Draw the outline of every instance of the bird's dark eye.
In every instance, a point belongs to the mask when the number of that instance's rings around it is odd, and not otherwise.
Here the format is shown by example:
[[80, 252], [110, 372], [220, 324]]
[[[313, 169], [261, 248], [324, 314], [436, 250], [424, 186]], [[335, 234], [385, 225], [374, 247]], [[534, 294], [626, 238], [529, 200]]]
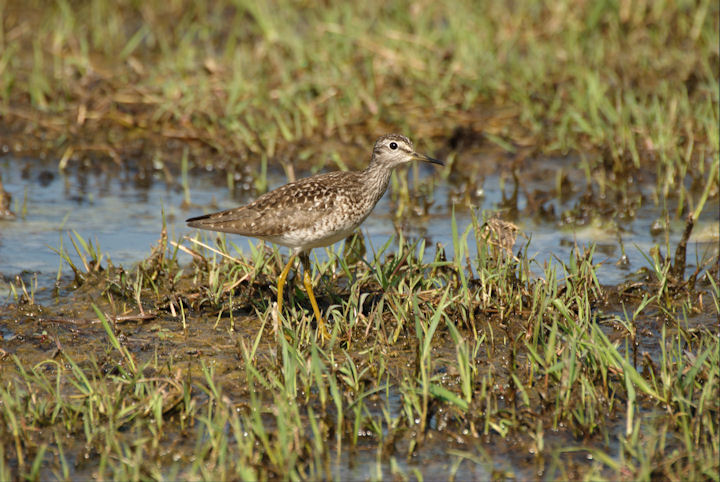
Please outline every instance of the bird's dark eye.
[[395, 142], [391, 142], [389, 145], [390, 149], [395, 150], [398, 148], [398, 144]]

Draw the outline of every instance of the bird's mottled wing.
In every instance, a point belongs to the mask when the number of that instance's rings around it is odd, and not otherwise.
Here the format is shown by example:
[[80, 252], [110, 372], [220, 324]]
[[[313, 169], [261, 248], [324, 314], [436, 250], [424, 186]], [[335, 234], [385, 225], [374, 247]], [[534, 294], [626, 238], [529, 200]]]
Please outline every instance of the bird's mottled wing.
[[338, 200], [344, 200], [349, 191], [357, 189], [357, 174], [352, 172], [333, 172], [290, 183], [263, 195], [248, 205], [224, 211], [188, 219], [188, 226], [255, 237], [267, 237], [276, 236], [291, 231], [310, 227], [329, 213]]

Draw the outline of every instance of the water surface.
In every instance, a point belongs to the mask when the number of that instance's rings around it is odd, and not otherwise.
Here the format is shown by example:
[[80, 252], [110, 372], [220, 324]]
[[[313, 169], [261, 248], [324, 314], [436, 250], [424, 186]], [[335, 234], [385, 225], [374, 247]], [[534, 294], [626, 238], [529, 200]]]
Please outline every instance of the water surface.
[[[170, 238], [177, 240], [197, 232], [184, 224], [186, 218], [215, 210], [231, 208], [253, 199], [250, 191], [233, 198], [222, 176], [211, 173], [197, 173], [189, 176], [190, 206], [183, 205], [184, 193], [179, 176], [169, 179], [161, 170], [146, 178], [131, 170], [115, 169], [60, 172], [55, 162], [34, 159], [6, 157], [0, 160], [0, 175], [7, 192], [13, 196], [12, 207], [17, 216], [14, 220], [0, 220], [0, 276], [0, 297], [9, 294], [8, 282], [18, 275], [37, 274], [40, 287], [53, 284], [61, 263], [60, 257], [51, 249], [62, 246], [75, 259], [79, 261], [70, 243], [69, 232], [76, 231], [81, 237], [97, 242], [103, 253], [115, 263], [127, 267], [145, 258], [159, 238], [164, 211]], [[535, 260], [538, 274], [543, 264], [567, 261], [574, 246], [587, 247], [594, 242], [597, 246], [595, 261], [603, 261], [598, 273], [601, 284], [614, 285], [624, 281], [630, 273], [649, 265], [645, 256], [654, 245], [660, 245], [664, 253], [668, 238], [672, 253], [682, 233], [684, 220], [671, 218], [669, 238], [662, 232], [652, 235], [652, 225], [665, 217], [663, 207], [648, 201], [631, 221], [616, 222], [601, 219], [582, 226], [555, 222], [544, 222], [527, 210], [527, 193], [535, 189], [552, 190], [556, 179], [550, 176], [534, 176], [518, 193], [515, 221], [522, 234], [515, 246], [516, 253], [529, 240], [528, 254]], [[427, 182], [432, 177], [434, 202], [427, 213], [421, 216], [409, 212], [394, 223], [395, 206], [390, 192], [386, 193], [362, 227], [371, 250], [380, 248], [400, 230], [406, 237], [426, 239], [427, 248], [431, 255], [437, 242], [442, 244], [450, 257], [453, 253], [451, 219], [454, 214], [461, 235], [470, 226], [472, 212], [482, 219], [482, 211], [507, 213], [508, 182], [503, 192], [498, 174], [490, 173], [476, 189], [482, 193], [473, 197], [474, 206], [458, 205], [453, 210], [453, 198], [461, 187], [441, 179], [432, 165], [418, 168], [420, 182]], [[718, 252], [718, 201], [714, 200], [708, 204], [694, 230], [688, 250], [688, 270]], [[547, 202], [559, 213], [578, 200], [571, 196], [563, 201], [555, 198]], [[567, 165], [567, 161], [547, 159], [537, 165], [551, 172], [555, 165]], [[280, 173], [269, 175], [270, 188], [274, 188], [287, 182]], [[247, 250], [251, 239], [232, 235], [232, 240], [243, 250]], [[619, 239], [623, 241], [628, 264], [617, 263], [623, 254]], [[328, 256], [324, 250], [316, 249], [312, 254], [321, 258]], [[472, 254], [474, 238], [471, 232], [468, 238]], [[181, 262], [189, 261], [189, 256], [181, 253]], [[211, 242], [215, 233], [204, 233]]]

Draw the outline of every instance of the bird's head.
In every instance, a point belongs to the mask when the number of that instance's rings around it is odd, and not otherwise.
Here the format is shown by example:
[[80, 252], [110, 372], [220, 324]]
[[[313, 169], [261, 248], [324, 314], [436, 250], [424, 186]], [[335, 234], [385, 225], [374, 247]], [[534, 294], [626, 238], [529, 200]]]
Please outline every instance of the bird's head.
[[380, 137], [375, 143], [373, 150], [373, 163], [379, 163], [390, 168], [417, 160], [443, 165], [442, 161], [435, 159], [423, 154], [417, 153], [414, 149], [413, 143], [405, 136], [397, 134], [389, 134]]

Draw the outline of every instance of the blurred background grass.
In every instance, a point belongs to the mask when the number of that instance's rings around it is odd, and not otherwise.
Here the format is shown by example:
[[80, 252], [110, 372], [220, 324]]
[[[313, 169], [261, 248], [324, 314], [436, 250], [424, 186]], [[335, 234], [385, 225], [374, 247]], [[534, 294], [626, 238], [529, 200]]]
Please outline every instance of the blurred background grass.
[[[386, 131], [400, 131], [435, 145], [452, 147], [465, 138], [512, 153], [521, 148], [534, 155], [592, 153], [595, 166], [621, 175], [628, 167], [656, 169], [659, 183], [670, 190], [690, 172], [707, 175], [709, 159], [718, 153], [719, 3], [710, 0], [600, 1], [434, 2], [430, 0], [350, 3], [290, 1], [257, 2], [244, 0], [54, 1], [33, 0], [25, 2], [0, 1], [0, 137], [6, 150], [52, 152], [64, 161], [88, 158], [179, 160], [178, 148], [191, 144], [193, 161], [221, 167], [267, 157], [290, 156], [300, 161], [327, 149], [367, 152], [367, 143]], [[365, 163], [365, 154], [346, 158], [352, 168]]]

